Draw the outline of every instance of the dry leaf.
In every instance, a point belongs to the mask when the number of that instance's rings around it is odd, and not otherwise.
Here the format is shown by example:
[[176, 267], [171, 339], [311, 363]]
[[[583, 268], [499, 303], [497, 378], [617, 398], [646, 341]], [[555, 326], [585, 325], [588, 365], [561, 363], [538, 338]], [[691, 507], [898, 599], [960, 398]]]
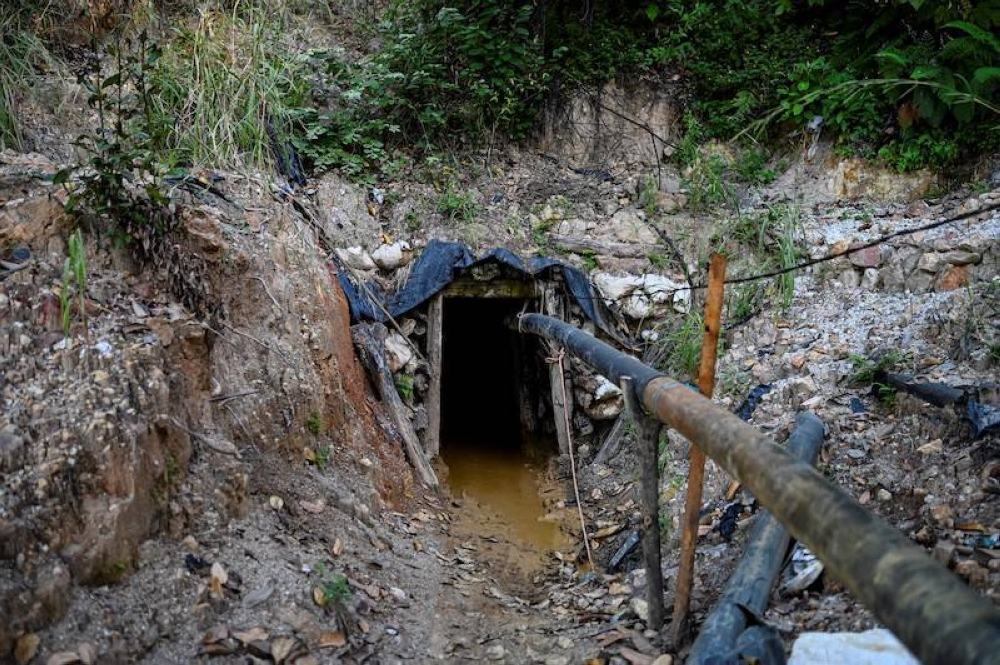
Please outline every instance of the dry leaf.
[[344, 546], [342, 541], [338, 538], [335, 540], [331, 549], [333, 555], [339, 557], [343, 551]]
[[321, 635], [318, 644], [319, 648], [338, 648], [343, 647], [346, 643], [346, 639], [343, 633], [339, 631], [334, 631], [332, 632], [328, 632]]
[[271, 654], [276, 663], [283, 663], [292, 653], [298, 645], [298, 639], [288, 636], [279, 636], [271, 643]]
[[958, 530], [972, 532], [986, 533], [987, 531], [986, 527], [982, 524], [977, 522], [966, 522], [964, 523], [960, 523], [955, 525], [955, 529]]
[[307, 446], [303, 448], [303, 458], [309, 462], [316, 463], [316, 454], [314, 450]]
[[865, 490], [861, 495], [858, 500], [861, 505], [865, 505], [869, 502], [871, 498], [871, 494], [870, 490]]
[[310, 513], [315, 514], [322, 513], [325, 508], [325, 502], [321, 499], [314, 502], [310, 502], [303, 500], [299, 500], [299, 506], [304, 510]]
[[424, 548], [420, 541], [414, 538], [413, 543], [413, 547], [415, 551], [419, 552], [423, 552]]
[[220, 562], [214, 562], [211, 567], [211, 577], [219, 580], [220, 584], [225, 585], [228, 581], [228, 574]]
[[615, 535], [624, 529], [624, 524], [615, 524], [602, 528], [590, 536], [595, 539], [603, 539]]
[[257, 641], [264, 641], [268, 639], [269, 633], [262, 627], [258, 626], [245, 631], [234, 632], [232, 636], [242, 643], [247, 644]]
[[612, 630], [597, 636], [597, 642], [602, 647], [606, 647], [619, 641], [625, 638], [626, 635], [616, 630]]
[[15, 659], [18, 665], [25, 665], [31, 661], [37, 653], [40, 643], [40, 639], [38, 635], [34, 633], [28, 633], [18, 638], [14, 651]]
[[212, 644], [225, 639], [229, 636], [229, 631], [227, 625], [220, 624], [204, 635], [201, 640], [202, 645]]
[[319, 587], [315, 587], [312, 592], [312, 596], [315, 604], [321, 607], [325, 607], [328, 603], [328, 599], [325, 592], [323, 588]]
[[97, 662], [98, 652], [96, 647], [90, 643], [81, 643], [77, 649], [77, 652], [81, 661], [85, 665], [93, 665]]
[[370, 630], [370, 624], [363, 618], [358, 618], [358, 625], [359, 629], [362, 633], [367, 634]]
[[624, 647], [620, 647], [620, 655], [634, 665], [651, 665], [653, 661], [653, 658], [632, 649], [622, 646]]

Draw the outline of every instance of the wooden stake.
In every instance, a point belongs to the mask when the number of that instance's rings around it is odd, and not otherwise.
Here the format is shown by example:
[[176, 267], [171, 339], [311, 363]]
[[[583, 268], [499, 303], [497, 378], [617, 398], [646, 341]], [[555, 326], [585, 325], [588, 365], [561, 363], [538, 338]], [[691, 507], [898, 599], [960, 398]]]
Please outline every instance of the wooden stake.
[[647, 584], [648, 623], [647, 627], [659, 632], [663, 625], [665, 615], [660, 543], [661, 539], [659, 520], [659, 483], [658, 446], [659, 436], [662, 426], [660, 422], [646, 414], [634, 390], [634, 384], [631, 377], [621, 378], [620, 387], [623, 392], [627, 411], [636, 427], [641, 475], [641, 485], [642, 545]]
[[[671, 636], [675, 649], [687, 638], [689, 630], [689, 607], [694, 575], [694, 561], [704, 480], [705, 454], [693, 443], [690, 448], [690, 459], [685, 507], [682, 525], [682, 535], [677, 585], [671, 630]], [[699, 368], [698, 383], [701, 394], [711, 399], [714, 387], [718, 340], [723, 302], [726, 260], [724, 255], [716, 253], [710, 258], [709, 279], [705, 309], [705, 332]]]
[[427, 330], [427, 351], [430, 376], [426, 401], [428, 424], [425, 434], [423, 444], [424, 450], [428, 458], [432, 460], [439, 455], [440, 444], [442, 356], [443, 306], [443, 297], [440, 293], [431, 299], [428, 309]]

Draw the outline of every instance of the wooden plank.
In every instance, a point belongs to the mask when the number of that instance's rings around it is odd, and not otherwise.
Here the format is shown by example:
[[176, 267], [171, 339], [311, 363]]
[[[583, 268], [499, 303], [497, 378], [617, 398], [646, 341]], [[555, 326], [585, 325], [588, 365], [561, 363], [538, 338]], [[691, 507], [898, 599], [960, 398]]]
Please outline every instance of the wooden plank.
[[426, 401], [426, 407], [428, 418], [428, 425], [425, 431], [424, 444], [424, 450], [428, 458], [432, 460], [439, 456], [440, 447], [442, 356], [442, 349], [443, 318], [444, 312], [442, 295], [438, 294], [431, 299], [428, 310], [427, 329], [427, 353], [430, 376]]
[[384, 406], [388, 410], [391, 421], [396, 430], [395, 434], [400, 437], [407, 457], [422, 483], [435, 490], [439, 487], [437, 476], [425, 454], [406, 412], [405, 407], [398, 393], [384, 353], [384, 341], [387, 335], [387, 331], [384, 325], [377, 323], [371, 324], [357, 324], [351, 328], [352, 339], [358, 351], [359, 358], [366, 369]]
[[[569, 454], [570, 438], [570, 433], [567, 427], [567, 422], [572, 423], [572, 401], [571, 396], [564, 401], [563, 395], [572, 396], [571, 388], [566, 377], [555, 360], [561, 351], [560, 347], [553, 343], [547, 342], [546, 346], [550, 358], [549, 365], [550, 392], [559, 451], [561, 455]], [[543, 305], [546, 314], [555, 318], [563, 319], [562, 303], [553, 285], [546, 285], [544, 289]], [[564, 410], [568, 411], [568, 417], [564, 416]]]
[[441, 292], [446, 297], [493, 298], [533, 299], [538, 297], [535, 282], [507, 279], [496, 279], [489, 281], [479, 281], [471, 279], [457, 279]]

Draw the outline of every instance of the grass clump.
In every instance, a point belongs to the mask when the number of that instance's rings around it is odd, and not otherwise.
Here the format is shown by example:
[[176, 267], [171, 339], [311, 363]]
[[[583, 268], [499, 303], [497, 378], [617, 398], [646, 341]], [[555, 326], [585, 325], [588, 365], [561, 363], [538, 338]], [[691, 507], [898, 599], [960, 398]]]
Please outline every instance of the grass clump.
[[40, 72], [60, 69], [61, 65], [38, 36], [24, 25], [20, 11], [4, 11], [0, 19], [0, 150], [7, 148], [22, 150], [26, 149], [24, 131], [21, 121], [21, 101], [35, 89], [35, 80]]
[[236, 4], [230, 13], [217, 9], [200, 11], [196, 23], [173, 29], [168, 36], [169, 43], [152, 74], [160, 91], [155, 101], [157, 114], [173, 119], [174, 128], [165, 147], [170, 151], [164, 160], [176, 164], [240, 168], [261, 167], [273, 163], [275, 148], [291, 135], [293, 118], [304, 97], [305, 79], [301, 61], [280, 41], [284, 25], [267, 12], [266, 4]]

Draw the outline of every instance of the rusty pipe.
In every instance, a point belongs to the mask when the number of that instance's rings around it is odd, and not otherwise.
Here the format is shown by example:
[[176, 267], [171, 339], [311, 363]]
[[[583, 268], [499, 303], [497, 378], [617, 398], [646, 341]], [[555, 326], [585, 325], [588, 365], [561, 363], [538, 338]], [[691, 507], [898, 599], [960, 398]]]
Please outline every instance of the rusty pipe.
[[823, 475], [732, 414], [687, 387], [564, 322], [536, 313], [521, 316], [511, 327], [555, 340], [617, 384], [623, 376], [632, 376], [637, 393], [650, 413], [697, 445], [722, 468], [750, 489], [758, 500], [798, 539], [811, 549], [838, 579], [924, 663], [980, 663], [1000, 661], [1000, 611], [888, 524], [866, 510], [847, 493], [830, 483]]

